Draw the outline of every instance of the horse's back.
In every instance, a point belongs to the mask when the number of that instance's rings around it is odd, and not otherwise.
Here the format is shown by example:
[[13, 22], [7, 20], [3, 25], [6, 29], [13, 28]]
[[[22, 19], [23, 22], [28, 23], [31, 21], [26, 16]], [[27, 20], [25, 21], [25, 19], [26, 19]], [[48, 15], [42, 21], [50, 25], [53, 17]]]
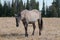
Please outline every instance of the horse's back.
[[26, 13], [26, 19], [28, 19], [30, 21], [37, 21], [35, 20], [39, 19], [39, 14], [35, 13], [37, 12], [29, 11], [30, 12]]
[[27, 10], [23, 10], [25, 11], [21, 11], [23, 12], [21, 13], [23, 17], [24, 17], [28, 20], [26, 21], [38, 21], [36, 20], [41, 18], [41, 13], [37, 10], [33, 10], [29, 11]]

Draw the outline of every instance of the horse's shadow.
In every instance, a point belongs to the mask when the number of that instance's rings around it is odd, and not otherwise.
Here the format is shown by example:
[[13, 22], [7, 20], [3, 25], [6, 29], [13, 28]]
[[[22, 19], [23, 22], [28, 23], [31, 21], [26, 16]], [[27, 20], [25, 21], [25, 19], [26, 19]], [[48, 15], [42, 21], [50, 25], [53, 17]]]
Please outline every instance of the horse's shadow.
[[25, 34], [20, 34], [16, 33], [13, 33], [9, 34], [4, 34], [0, 35], [0, 37], [25, 37]]

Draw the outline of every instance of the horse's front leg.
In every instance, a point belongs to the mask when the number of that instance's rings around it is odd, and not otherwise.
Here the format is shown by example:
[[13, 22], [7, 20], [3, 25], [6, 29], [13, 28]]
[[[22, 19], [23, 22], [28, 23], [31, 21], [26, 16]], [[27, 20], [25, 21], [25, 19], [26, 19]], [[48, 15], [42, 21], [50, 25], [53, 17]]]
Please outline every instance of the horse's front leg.
[[25, 36], [28, 37], [27, 29], [28, 25], [29, 24], [25, 24]]
[[34, 35], [35, 30], [36, 26], [34, 22], [33, 25], [33, 31], [32, 35]]
[[28, 25], [27, 22], [23, 22], [25, 30], [25, 37], [28, 37], [27, 29]]

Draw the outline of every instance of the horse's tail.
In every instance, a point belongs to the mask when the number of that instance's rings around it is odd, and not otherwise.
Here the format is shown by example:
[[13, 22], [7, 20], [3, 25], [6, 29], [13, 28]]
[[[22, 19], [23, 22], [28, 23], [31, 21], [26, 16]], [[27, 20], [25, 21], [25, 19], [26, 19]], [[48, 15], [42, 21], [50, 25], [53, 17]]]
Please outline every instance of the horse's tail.
[[41, 31], [43, 28], [43, 20], [41, 16]]
[[42, 14], [39, 15], [41, 16], [40, 19], [41, 17], [40, 24], [41, 25], [40, 30], [44, 29], [43, 28], [43, 21]]

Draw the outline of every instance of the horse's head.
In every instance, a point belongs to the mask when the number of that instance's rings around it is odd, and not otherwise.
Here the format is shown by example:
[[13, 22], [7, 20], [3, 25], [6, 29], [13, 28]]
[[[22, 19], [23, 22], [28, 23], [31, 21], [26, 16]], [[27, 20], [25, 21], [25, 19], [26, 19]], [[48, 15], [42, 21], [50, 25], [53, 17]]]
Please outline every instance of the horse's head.
[[16, 27], [19, 27], [19, 23], [21, 18], [18, 13], [18, 15], [16, 14], [15, 14], [16, 23]]

